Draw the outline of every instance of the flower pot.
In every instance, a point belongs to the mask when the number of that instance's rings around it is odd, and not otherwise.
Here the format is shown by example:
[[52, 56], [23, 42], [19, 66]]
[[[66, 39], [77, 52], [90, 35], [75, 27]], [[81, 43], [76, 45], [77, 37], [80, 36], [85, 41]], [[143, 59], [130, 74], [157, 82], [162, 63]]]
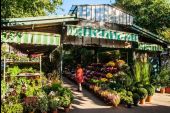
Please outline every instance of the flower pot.
[[58, 113], [58, 111], [59, 110], [56, 109], [52, 110], [52, 113]]
[[140, 104], [145, 104], [145, 98], [140, 100]]
[[65, 113], [68, 113], [70, 109], [70, 104], [68, 107], [64, 107], [64, 109]]
[[165, 88], [161, 88], [160, 91], [160, 93], [163, 93], [161, 94], [165, 93]]
[[165, 93], [170, 93], [170, 87], [166, 87], [165, 89]]
[[147, 102], [151, 102], [152, 100], [152, 96], [147, 96], [146, 101]]

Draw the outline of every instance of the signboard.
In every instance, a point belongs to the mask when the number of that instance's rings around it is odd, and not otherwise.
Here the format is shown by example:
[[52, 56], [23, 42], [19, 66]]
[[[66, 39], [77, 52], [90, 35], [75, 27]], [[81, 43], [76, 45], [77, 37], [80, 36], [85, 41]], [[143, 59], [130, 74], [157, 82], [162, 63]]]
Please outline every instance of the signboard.
[[139, 43], [138, 49], [140, 50], [144, 50], [155, 51], [163, 51], [163, 48], [159, 45], [146, 43]]
[[83, 26], [67, 25], [67, 35], [70, 36], [85, 37], [96, 38], [109, 39], [123, 41], [131, 41], [138, 42], [138, 36], [137, 34], [124, 32], [109, 30], [107, 29], [95, 28], [84, 26]]

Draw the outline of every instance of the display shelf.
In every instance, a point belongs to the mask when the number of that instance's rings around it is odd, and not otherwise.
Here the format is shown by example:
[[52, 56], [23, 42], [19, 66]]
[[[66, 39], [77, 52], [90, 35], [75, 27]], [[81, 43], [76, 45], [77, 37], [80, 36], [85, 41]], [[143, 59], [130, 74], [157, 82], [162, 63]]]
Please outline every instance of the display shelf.
[[33, 64], [39, 64], [41, 62], [35, 61], [6, 61], [7, 64], [12, 64], [17, 63], [18, 64], [23, 63], [28, 64], [26, 63]]

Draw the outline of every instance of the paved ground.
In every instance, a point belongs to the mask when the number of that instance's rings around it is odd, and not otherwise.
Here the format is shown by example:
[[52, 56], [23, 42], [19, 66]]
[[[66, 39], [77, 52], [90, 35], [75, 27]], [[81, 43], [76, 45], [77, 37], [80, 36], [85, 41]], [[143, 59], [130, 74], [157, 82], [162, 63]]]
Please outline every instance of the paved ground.
[[131, 109], [125, 108], [124, 106], [120, 106], [116, 108], [111, 106], [106, 105], [106, 104], [96, 97], [91, 93], [84, 89], [82, 93], [76, 92], [77, 88], [76, 84], [72, 82], [66, 78], [62, 78], [64, 79], [64, 85], [67, 87], [71, 88], [74, 94], [75, 98], [72, 105], [71, 110], [70, 109], [69, 113], [170, 113], [170, 94], [160, 94], [156, 93], [153, 98], [153, 102], [150, 104], [148, 103], [144, 105], [136, 107], [132, 107]]

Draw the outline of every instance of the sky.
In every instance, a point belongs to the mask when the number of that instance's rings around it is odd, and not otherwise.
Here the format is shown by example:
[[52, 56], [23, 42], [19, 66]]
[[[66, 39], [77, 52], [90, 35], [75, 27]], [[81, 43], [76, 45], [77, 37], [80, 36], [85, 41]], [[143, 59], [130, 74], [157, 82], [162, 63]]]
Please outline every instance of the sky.
[[67, 15], [69, 11], [70, 10], [72, 5], [88, 4], [110, 4], [115, 2], [115, 0], [63, 0], [63, 2], [62, 6], [59, 7], [63, 9], [63, 11], [60, 9], [57, 10], [57, 15]]

